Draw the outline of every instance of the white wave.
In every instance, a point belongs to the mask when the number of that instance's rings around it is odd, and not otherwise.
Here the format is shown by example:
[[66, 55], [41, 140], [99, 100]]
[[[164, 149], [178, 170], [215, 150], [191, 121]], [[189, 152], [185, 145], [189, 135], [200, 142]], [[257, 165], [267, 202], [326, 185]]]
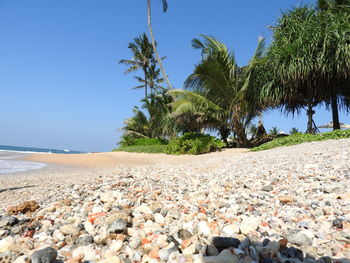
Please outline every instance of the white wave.
[[47, 165], [43, 163], [30, 162], [22, 161], [8, 161], [0, 160], [0, 174], [10, 173], [27, 171], [30, 170], [34, 170], [42, 168]]
[[7, 152], [22, 153], [38, 153], [47, 154], [51, 154], [51, 151], [47, 152], [43, 152], [27, 151], [23, 151], [9, 150], [5, 150], [1, 149], [0, 152]]

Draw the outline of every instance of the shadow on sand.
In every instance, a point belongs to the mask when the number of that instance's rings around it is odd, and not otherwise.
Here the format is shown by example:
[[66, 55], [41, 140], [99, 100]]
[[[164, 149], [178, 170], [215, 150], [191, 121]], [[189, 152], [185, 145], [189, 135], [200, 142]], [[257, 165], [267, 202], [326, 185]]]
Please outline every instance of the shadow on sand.
[[28, 188], [34, 187], [39, 185], [28, 185], [30, 186], [15, 187], [4, 189], [0, 189], [0, 193], [8, 191], [23, 189]]

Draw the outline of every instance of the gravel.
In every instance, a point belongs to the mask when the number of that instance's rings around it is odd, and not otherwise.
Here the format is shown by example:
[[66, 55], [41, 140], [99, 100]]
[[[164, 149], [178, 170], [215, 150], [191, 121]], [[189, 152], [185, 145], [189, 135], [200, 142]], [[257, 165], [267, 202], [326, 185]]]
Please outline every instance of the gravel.
[[[349, 262], [350, 254], [350, 139], [335, 141], [316, 142], [261, 152], [250, 152], [232, 156], [226, 155], [211, 155], [195, 162], [180, 165], [160, 164], [130, 168], [121, 167], [101, 170], [61, 170], [66, 174], [58, 181], [29, 190], [34, 192], [18, 202], [36, 200], [41, 207], [34, 212], [12, 215], [17, 219], [0, 216], [0, 262], [12, 262], [4, 259], [17, 257], [16, 262], [25, 262], [25, 257], [35, 258], [39, 255], [47, 255], [46, 263], [53, 259], [56, 251], [58, 260], [66, 262], [194, 262], [283, 262], [300, 263]], [[1, 214], [5, 215], [14, 191], [8, 191], [9, 197], [0, 196], [4, 200]], [[70, 177], [78, 176], [75, 181]], [[9, 211], [18, 211], [12, 207]]]

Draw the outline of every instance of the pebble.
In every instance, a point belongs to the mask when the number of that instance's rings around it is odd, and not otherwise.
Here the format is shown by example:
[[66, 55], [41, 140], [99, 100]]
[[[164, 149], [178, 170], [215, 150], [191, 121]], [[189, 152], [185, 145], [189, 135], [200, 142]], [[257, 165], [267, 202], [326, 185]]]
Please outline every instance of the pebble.
[[55, 263], [56, 261], [57, 255], [57, 251], [54, 249], [50, 247], [35, 251], [30, 257], [31, 263]]
[[4, 215], [0, 215], [0, 228], [6, 226], [13, 226], [19, 222], [18, 218], [14, 217], [15, 216]]
[[332, 221], [333, 226], [336, 228], [342, 229], [343, 227], [343, 221], [339, 219], [336, 219]]
[[114, 234], [119, 234], [125, 232], [127, 229], [127, 222], [123, 219], [116, 219], [118, 220], [114, 220], [110, 226], [109, 225], [108, 232], [111, 234], [116, 233]]
[[314, 234], [312, 231], [308, 230], [302, 230], [297, 233], [289, 235], [287, 238], [290, 243], [296, 244], [302, 246], [312, 246], [313, 242]]

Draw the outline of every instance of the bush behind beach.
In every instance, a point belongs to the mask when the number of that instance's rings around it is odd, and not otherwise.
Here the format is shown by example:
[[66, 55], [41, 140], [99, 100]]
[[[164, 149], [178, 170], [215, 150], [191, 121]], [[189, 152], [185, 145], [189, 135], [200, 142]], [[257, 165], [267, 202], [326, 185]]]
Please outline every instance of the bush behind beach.
[[348, 130], [338, 130], [330, 132], [317, 134], [314, 135], [310, 134], [303, 134], [297, 133], [286, 137], [278, 138], [270, 142], [263, 144], [258, 147], [252, 148], [251, 151], [259, 151], [266, 150], [274, 148], [294, 145], [308, 142], [321, 141], [335, 139], [339, 139], [350, 138], [350, 129], [346, 129]]

